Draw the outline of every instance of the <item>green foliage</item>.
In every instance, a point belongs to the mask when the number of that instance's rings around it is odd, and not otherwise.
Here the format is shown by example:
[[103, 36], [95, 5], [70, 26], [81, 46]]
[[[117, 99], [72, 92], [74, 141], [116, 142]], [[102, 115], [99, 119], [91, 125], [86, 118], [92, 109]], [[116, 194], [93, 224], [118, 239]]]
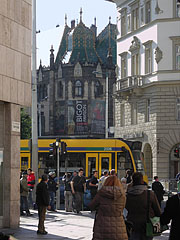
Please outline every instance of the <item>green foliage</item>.
[[31, 118], [27, 112], [22, 108], [21, 109], [21, 139], [30, 139], [31, 137]]

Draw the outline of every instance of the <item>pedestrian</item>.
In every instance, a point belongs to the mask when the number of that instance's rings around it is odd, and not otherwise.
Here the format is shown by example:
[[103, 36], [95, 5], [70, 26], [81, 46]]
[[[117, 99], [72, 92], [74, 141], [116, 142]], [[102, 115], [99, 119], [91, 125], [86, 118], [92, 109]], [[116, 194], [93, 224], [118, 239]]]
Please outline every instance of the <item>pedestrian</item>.
[[84, 172], [82, 168], [80, 168], [77, 176], [76, 176], [72, 179], [71, 184], [72, 193], [74, 196], [74, 204], [75, 202], [74, 207], [76, 209], [74, 209], [77, 214], [80, 214], [81, 209], [82, 211], [83, 199], [83, 195], [86, 190], [86, 180], [84, 176], [83, 177], [83, 172]]
[[71, 184], [72, 178], [71, 173], [67, 173], [66, 175], [67, 176], [63, 178], [63, 182], [65, 186], [65, 190], [64, 194], [65, 198], [65, 208], [66, 212], [72, 212], [72, 195]]
[[49, 174], [49, 178], [47, 183], [48, 187], [48, 190], [50, 198], [50, 203], [51, 209], [49, 210], [53, 211], [57, 211], [55, 209], [55, 198], [56, 192], [58, 188], [57, 184], [54, 179], [55, 177], [55, 172], [50, 172]]
[[180, 191], [180, 171], [176, 176], [175, 178], [177, 182], [177, 187], [179, 193]]
[[90, 180], [89, 184], [91, 196], [91, 198], [92, 200], [95, 196], [97, 192], [98, 186], [98, 178], [97, 180], [98, 176], [98, 171], [94, 170], [93, 173], [93, 175], [91, 179]]
[[164, 189], [163, 185], [159, 182], [158, 176], [155, 176], [154, 178], [154, 182], [152, 184], [152, 189], [155, 193], [159, 203], [159, 204], [161, 208], [161, 201], [163, 200], [163, 196], [165, 192]]
[[109, 172], [105, 170], [103, 173], [103, 176], [99, 179], [98, 186], [98, 191], [101, 189], [105, 181], [108, 176]]
[[110, 171], [110, 175], [113, 176], [117, 176], [115, 169], [113, 169]]
[[162, 214], [160, 218], [162, 225], [169, 224], [171, 220], [171, 226], [169, 240], [179, 240], [180, 238], [180, 202], [180, 193], [177, 194], [171, 197], [167, 200], [166, 205]]
[[[148, 200], [147, 196], [148, 190], [147, 185], [144, 184], [143, 177], [142, 173], [138, 172], [134, 172], [132, 176], [132, 186], [128, 188], [127, 193], [126, 208], [128, 212], [127, 217], [127, 221], [129, 221], [133, 223], [133, 231], [131, 236], [128, 240], [152, 240], [152, 238], [150, 237], [146, 237], [146, 227], [148, 207]], [[154, 192], [150, 191], [149, 213], [149, 214], [151, 218], [155, 216], [160, 217], [161, 213], [161, 210], [156, 196]]]
[[24, 210], [26, 211], [26, 215], [29, 216], [31, 215], [29, 210], [28, 201], [28, 191], [29, 191], [27, 179], [27, 171], [24, 171], [22, 175], [22, 178], [20, 180], [20, 214], [21, 216], [25, 215]]
[[122, 185], [118, 179], [117, 176], [109, 176], [106, 180], [103, 185], [89, 205], [90, 210], [95, 210], [97, 211], [93, 229], [93, 236], [92, 240], [99, 240], [103, 239], [108, 240], [126, 240], [128, 239], [127, 235], [126, 228], [123, 216], [123, 210], [125, 206], [126, 197]]
[[127, 168], [125, 178], [127, 179], [126, 183], [129, 184], [132, 182], [132, 172], [129, 168], [128, 170]]
[[121, 182], [124, 190], [126, 194], [127, 190], [127, 180], [124, 176], [122, 179], [121, 177]]
[[34, 208], [33, 195], [33, 191], [35, 184], [35, 177], [34, 173], [31, 168], [28, 168], [27, 173], [28, 173], [27, 180], [29, 189], [28, 198], [29, 207], [32, 208]]
[[39, 219], [37, 235], [38, 234], [46, 235], [49, 232], [45, 231], [44, 221], [45, 221], [46, 210], [47, 208], [49, 209], [51, 208], [49, 204], [50, 198], [49, 199], [49, 194], [47, 186], [48, 179], [47, 175], [42, 175], [42, 177], [41, 182], [37, 185], [36, 190], [36, 203], [38, 207], [38, 215]]

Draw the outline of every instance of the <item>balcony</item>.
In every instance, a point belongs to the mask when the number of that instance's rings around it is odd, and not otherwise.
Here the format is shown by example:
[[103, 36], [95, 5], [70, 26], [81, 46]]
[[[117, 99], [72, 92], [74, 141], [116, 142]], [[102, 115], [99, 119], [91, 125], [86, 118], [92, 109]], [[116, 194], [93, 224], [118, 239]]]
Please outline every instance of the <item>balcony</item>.
[[144, 81], [144, 77], [140, 75], [135, 75], [137, 76], [132, 76], [117, 80], [116, 85], [116, 91], [119, 92], [126, 92], [134, 89], [139, 88], [143, 85]]

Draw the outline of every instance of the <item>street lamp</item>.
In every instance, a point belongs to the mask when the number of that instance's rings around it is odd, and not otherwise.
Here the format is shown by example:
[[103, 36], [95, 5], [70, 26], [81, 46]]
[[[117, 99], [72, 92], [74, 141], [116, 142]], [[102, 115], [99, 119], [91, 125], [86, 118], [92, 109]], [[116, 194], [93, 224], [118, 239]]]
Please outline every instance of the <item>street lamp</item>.
[[37, 133], [38, 135], [37, 128], [37, 87], [36, 68], [36, 0], [33, 0], [32, 3], [32, 168], [35, 174], [36, 181], [38, 181], [38, 142]]
[[[108, 85], [109, 79], [108, 80], [109, 74], [109, 73], [110, 72], [106, 71], [106, 91], [105, 98], [106, 102], [105, 107], [106, 105], [105, 112], [105, 138], [108, 138], [108, 87], [109, 83]], [[102, 73], [98, 71], [94, 71], [92, 73], [96, 74], [100, 74]]]

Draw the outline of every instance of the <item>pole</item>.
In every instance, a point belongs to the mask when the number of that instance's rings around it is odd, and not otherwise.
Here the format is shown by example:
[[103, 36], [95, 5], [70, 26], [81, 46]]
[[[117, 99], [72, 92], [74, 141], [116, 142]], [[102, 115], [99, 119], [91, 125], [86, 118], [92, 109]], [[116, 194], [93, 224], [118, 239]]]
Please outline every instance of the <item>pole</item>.
[[108, 72], [106, 72], [106, 104], [105, 119], [105, 138], [108, 138]]
[[39, 137], [41, 137], [41, 103], [38, 103], [38, 107], [39, 121]]
[[37, 88], [36, 69], [36, 0], [33, 0], [32, 5], [32, 159], [32, 168], [35, 174], [36, 181], [38, 182], [38, 150], [37, 125]]
[[57, 196], [56, 200], [57, 198], [56, 205], [56, 209], [60, 209], [60, 184], [59, 177], [60, 167], [60, 163], [59, 159], [60, 161], [59, 152], [59, 142], [56, 141], [57, 153], [57, 182], [58, 186], [57, 195], [55, 196]]

